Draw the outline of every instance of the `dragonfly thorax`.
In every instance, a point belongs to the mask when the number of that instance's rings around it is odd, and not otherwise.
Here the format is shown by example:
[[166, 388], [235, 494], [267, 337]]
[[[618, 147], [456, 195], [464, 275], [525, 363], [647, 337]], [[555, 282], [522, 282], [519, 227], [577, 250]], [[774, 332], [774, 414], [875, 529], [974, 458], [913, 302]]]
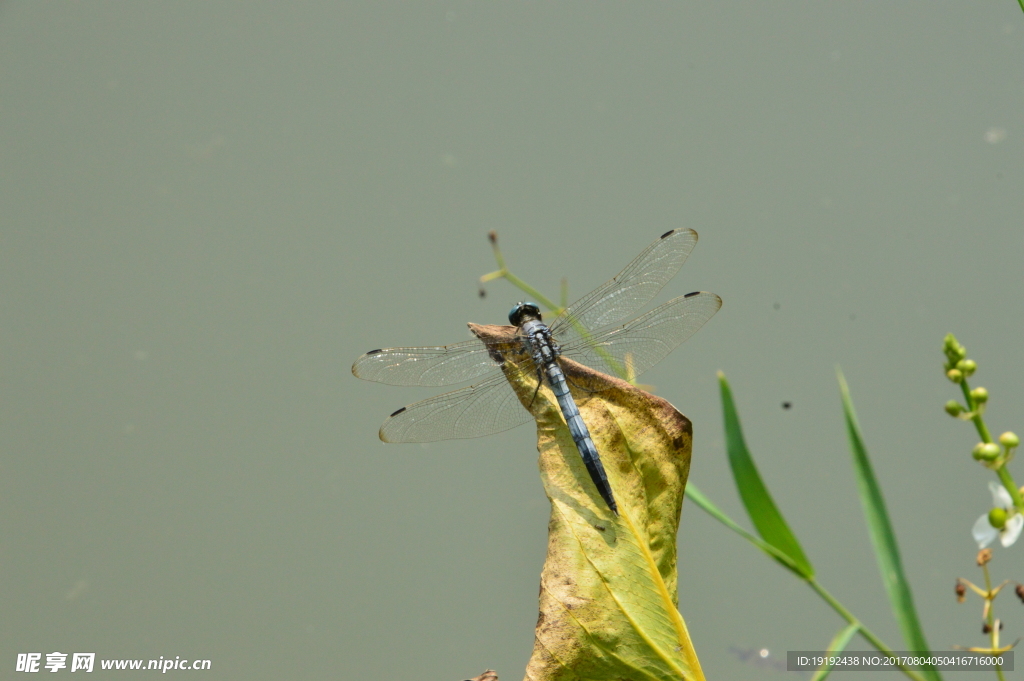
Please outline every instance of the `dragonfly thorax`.
[[527, 301], [518, 303], [513, 307], [508, 316], [510, 323], [515, 326], [520, 326], [529, 319], [541, 320], [542, 318], [539, 306], [535, 303]]
[[542, 322], [537, 319], [527, 319], [520, 328], [526, 348], [533, 358], [538, 367], [546, 366], [554, 362], [561, 353], [559, 347], [553, 338], [550, 329]]

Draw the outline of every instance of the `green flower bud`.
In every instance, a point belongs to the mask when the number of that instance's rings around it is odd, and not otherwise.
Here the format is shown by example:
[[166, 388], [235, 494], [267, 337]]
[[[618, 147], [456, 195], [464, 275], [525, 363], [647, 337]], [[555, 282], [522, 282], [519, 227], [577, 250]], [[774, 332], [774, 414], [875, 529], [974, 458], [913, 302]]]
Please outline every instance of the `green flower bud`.
[[978, 387], [971, 390], [970, 394], [972, 398], [976, 403], [981, 404], [987, 402], [988, 398], [988, 393], [986, 389], [982, 387]]
[[976, 460], [993, 461], [999, 456], [1000, 452], [999, 446], [993, 443], [978, 443], [972, 451], [972, 455]]
[[995, 528], [1001, 530], [1005, 526], [1007, 519], [1007, 513], [1005, 509], [999, 508], [994, 508], [989, 511], [988, 518], [990, 525]]
[[956, 417], [965, 410], [956, 400], [951, 400], [946, 403], [945, 407], [945, 411], [951, 416]]
[[957, 340], [954, 335], [950, 333], [945, 337], [943, 349], [945, 354], [951, 358], [955, 358], [956, 360], [964, 358], [966, 355], [966, 350]]
[[1020, 445], [1020, 439], [1016, 434], [1010, 431], [1008, 431], [999, 436], [999, 442], [1008, 449], [1012, 449]]
[[977, 365], [975, 361], [970, 359], [961, 359], [956, 363], [956, 368], [962, 372], [964, 376], [970, 376], [977, 370]]
[[943, 351], [947, 359], [946, 369], [953, 368], [957, 362], [961, 358], [958, 353], [958, 349], [959, 345], [952, 333], [947, 335], [944, 340]]
[[960, 384], [962, 382], [963, 378], [962, 372], [957, 369], [950, 369], [946, 374], [948, 379], [952, 382]]

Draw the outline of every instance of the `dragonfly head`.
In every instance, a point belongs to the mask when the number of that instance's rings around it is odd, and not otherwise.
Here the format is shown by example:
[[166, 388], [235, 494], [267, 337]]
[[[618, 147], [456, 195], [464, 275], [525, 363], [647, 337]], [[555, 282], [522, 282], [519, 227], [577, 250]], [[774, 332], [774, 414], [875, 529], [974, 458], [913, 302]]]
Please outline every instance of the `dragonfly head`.
[[511, 324], [518, 327], [529, 318], [541, 320], [541, 314], [539, 306], [535, 303], [531, 302], [518, 302], [511, 310], [508, 317]]

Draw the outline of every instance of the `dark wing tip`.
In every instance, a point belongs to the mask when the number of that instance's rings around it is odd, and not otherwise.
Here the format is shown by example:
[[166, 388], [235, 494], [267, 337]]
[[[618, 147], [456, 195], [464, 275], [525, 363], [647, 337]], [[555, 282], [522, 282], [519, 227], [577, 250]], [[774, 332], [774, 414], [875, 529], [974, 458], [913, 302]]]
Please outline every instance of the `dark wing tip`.
[[683, 298], [689, 298], [701, 295], [706, 296], [717, 301], [719, 307], [721, 307], [723, 301], [721, 297], [716, 294], [705, 291], [695, 291], [684, 295]]
[[364, 378], [360, 373], [359, 367], [362, 360], [369, 357], [382, 352], [382, 349], [376, 349], [368, 352], [358, 358], [353, 364], [351, 368], [351, 371], [353, 375], [360, 378]]
[[661, 235], [659, 239], [664, 239], [672, 235], [679, 233], [684, 233], [691, 234], [695, 240], [698, 238], [698, 233], [694, 230], [690, 228], [676, 228], [668, 231]]
[[386, 442], [394, 442], [388, 436], [385, 431], [391, 419], [405, 411], [407, 407], [402, 407], [391, 414], [384, 424], [380, 427], [378, 435], [381, 441]]

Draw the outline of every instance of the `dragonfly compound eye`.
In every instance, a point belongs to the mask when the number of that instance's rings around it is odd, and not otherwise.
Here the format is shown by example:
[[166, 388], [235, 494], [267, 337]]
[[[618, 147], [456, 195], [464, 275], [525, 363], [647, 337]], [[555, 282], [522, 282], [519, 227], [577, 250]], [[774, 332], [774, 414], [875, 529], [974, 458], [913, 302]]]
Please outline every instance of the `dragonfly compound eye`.
[[525, 317], [529, 317], [541, 320], [541, 314], [539, 306], [535, 303], [531, 302], [519, 302], [511, 310], [508, 317], [511, 324], [515, 326], [520, 326], [523, 322]]

